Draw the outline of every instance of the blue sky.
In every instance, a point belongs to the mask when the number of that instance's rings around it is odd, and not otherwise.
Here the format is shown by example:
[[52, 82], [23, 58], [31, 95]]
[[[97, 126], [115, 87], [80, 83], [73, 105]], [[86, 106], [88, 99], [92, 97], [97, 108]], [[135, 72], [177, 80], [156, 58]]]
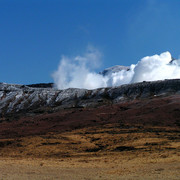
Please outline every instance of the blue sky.
[[180, 54], [180, 47], [179, 43], [180, 39], [180, 0], [0, 0], [0, 82], [27, 84], [43, 82], [53, 82], [51, 75], [57, 68], [62, 55], [69, 56], [73, 56], [80, 55], [84, 53], [88, 45], [95, 47], [103, 54], [103, 64], [99, 70], [115, 65], [127, 65], [134, 64], [143, 57], [148, 55], [159, 54], [166, 51], [170, 51], [175, 58], [178, 58]]

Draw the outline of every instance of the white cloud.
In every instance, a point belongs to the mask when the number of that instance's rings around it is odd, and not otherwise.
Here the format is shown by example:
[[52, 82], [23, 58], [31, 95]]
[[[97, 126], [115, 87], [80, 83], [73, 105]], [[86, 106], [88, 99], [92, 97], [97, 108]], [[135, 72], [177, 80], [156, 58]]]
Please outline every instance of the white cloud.
[[96, 49], [92, 47], [88, 47], [86, 53], [82, 56], [77, 56], [73, 58], [68, 58], [63, 56], [60, 62], [58, 69], [54, 72], [53, 77], [56, 85], [58, 89], [75, 88], [80, 88], [93, 89], [103, 87], [114, 86], [118, 86], [124, 84], [139, 82], [146, 81], [150, 81], [167, 79], [171, 79], [180, 78], [180, 60], [174, 60], [171, 64], [171, 55], [169, 52], [165, 52], [159, 55], [148, 56], [143, 58], [135, 65], [131, 65], [128, 71], [126, 70], [122, 70], [118, 72], [111, 72], [104, 76], [98, 73], [95, 73], [95, 69], [100, 65], [101, 59], [101, 53]]

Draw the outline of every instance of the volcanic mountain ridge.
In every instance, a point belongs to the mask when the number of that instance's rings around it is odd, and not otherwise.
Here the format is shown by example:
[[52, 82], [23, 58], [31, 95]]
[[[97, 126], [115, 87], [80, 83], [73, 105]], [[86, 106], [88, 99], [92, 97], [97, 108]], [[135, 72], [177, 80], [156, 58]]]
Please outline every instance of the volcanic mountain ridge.
[[92, 90], [82, 89], [75, 89], [71, 88], [63, 90], [58, 90], [52, 87], [53, 84], [47, 84], [25, 85], [19, 85], [0, 83], [0, 118], [8, 114], [24, 112], [28, 113], [29, 112], [33, 113], [34, 112], [40, 112], [44, 109], [48, 110], [53, 112], [61, 109], [74, 108], [99, 107], [97, 106], [116, 104], [116, 103], [125, 102], [137, 99], [141, 99], [152, 98], [160, 96], [167, 96], [175, 94], [180, 94], [180, 79], [176, 79], [172, 80], [168, 80], [149, 82], [145, 82], [123, 85], [118, 87], [114, 87], [102, 88]]

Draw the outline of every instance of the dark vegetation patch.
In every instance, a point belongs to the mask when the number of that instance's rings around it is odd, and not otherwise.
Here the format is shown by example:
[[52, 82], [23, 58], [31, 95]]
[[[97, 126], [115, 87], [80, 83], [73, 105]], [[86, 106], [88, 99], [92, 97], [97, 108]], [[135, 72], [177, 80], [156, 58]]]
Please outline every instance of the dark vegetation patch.
[[144, 146], [156, 146], [160, 144], [155, 142], [149, 143], [148, 142], [144, 144], [146, 145]]
[[96, 147], [98, 148], [89, 148], [84, 151], [89, 152], [99, 152], [97, 151], [101, 150], [103, 149], [100, 147]]
[[58, 142], [48, 142], [44, 143], [41, 143], [41, 145], [57, 145], [61, 143]]
[[132, 146], [119, 146], [115, 148], [114, 151], [129, 151], [136, 150], [136, 148]]
[[24, 146], [21, 144], [21, 140], [19, 139], [15, 139], [17, 140], [4, 140], [0, 141], [0, 148], [13, 147], [20, 147]]
[[13, 144], [13, 141], [6, 140], [8, 141], [0, 141], [0, 147], [2, 148]]

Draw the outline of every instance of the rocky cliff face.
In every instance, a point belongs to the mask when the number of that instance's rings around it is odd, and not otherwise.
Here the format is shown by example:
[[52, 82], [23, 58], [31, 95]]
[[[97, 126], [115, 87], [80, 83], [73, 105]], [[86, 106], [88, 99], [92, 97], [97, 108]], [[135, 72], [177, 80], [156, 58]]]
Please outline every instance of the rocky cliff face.
[[146, 82], [124, 85], [117, 87], [102, 88], [93, 90], [79, 89], [74, 89], [58, 90], [54, 88], [47, 88], [31, 87], [23, 85], [14, 85], [10, 84], [0, 83], [0, 117], [13, 113], [22, 112], [29, 113], [27, 112], [36, 113], [40, 112], [45, 109], [53, 112], [57, 110], [67, 108], [90, 107], [94, 107], [107, 104], [113, 104], [127, 101], [136, 99], [149, 98], [160, 96], [166, 96], [174, 94], [180, 94], [180, 79], [176, 79], [174, 80], [169, 80], [150, 82]]

